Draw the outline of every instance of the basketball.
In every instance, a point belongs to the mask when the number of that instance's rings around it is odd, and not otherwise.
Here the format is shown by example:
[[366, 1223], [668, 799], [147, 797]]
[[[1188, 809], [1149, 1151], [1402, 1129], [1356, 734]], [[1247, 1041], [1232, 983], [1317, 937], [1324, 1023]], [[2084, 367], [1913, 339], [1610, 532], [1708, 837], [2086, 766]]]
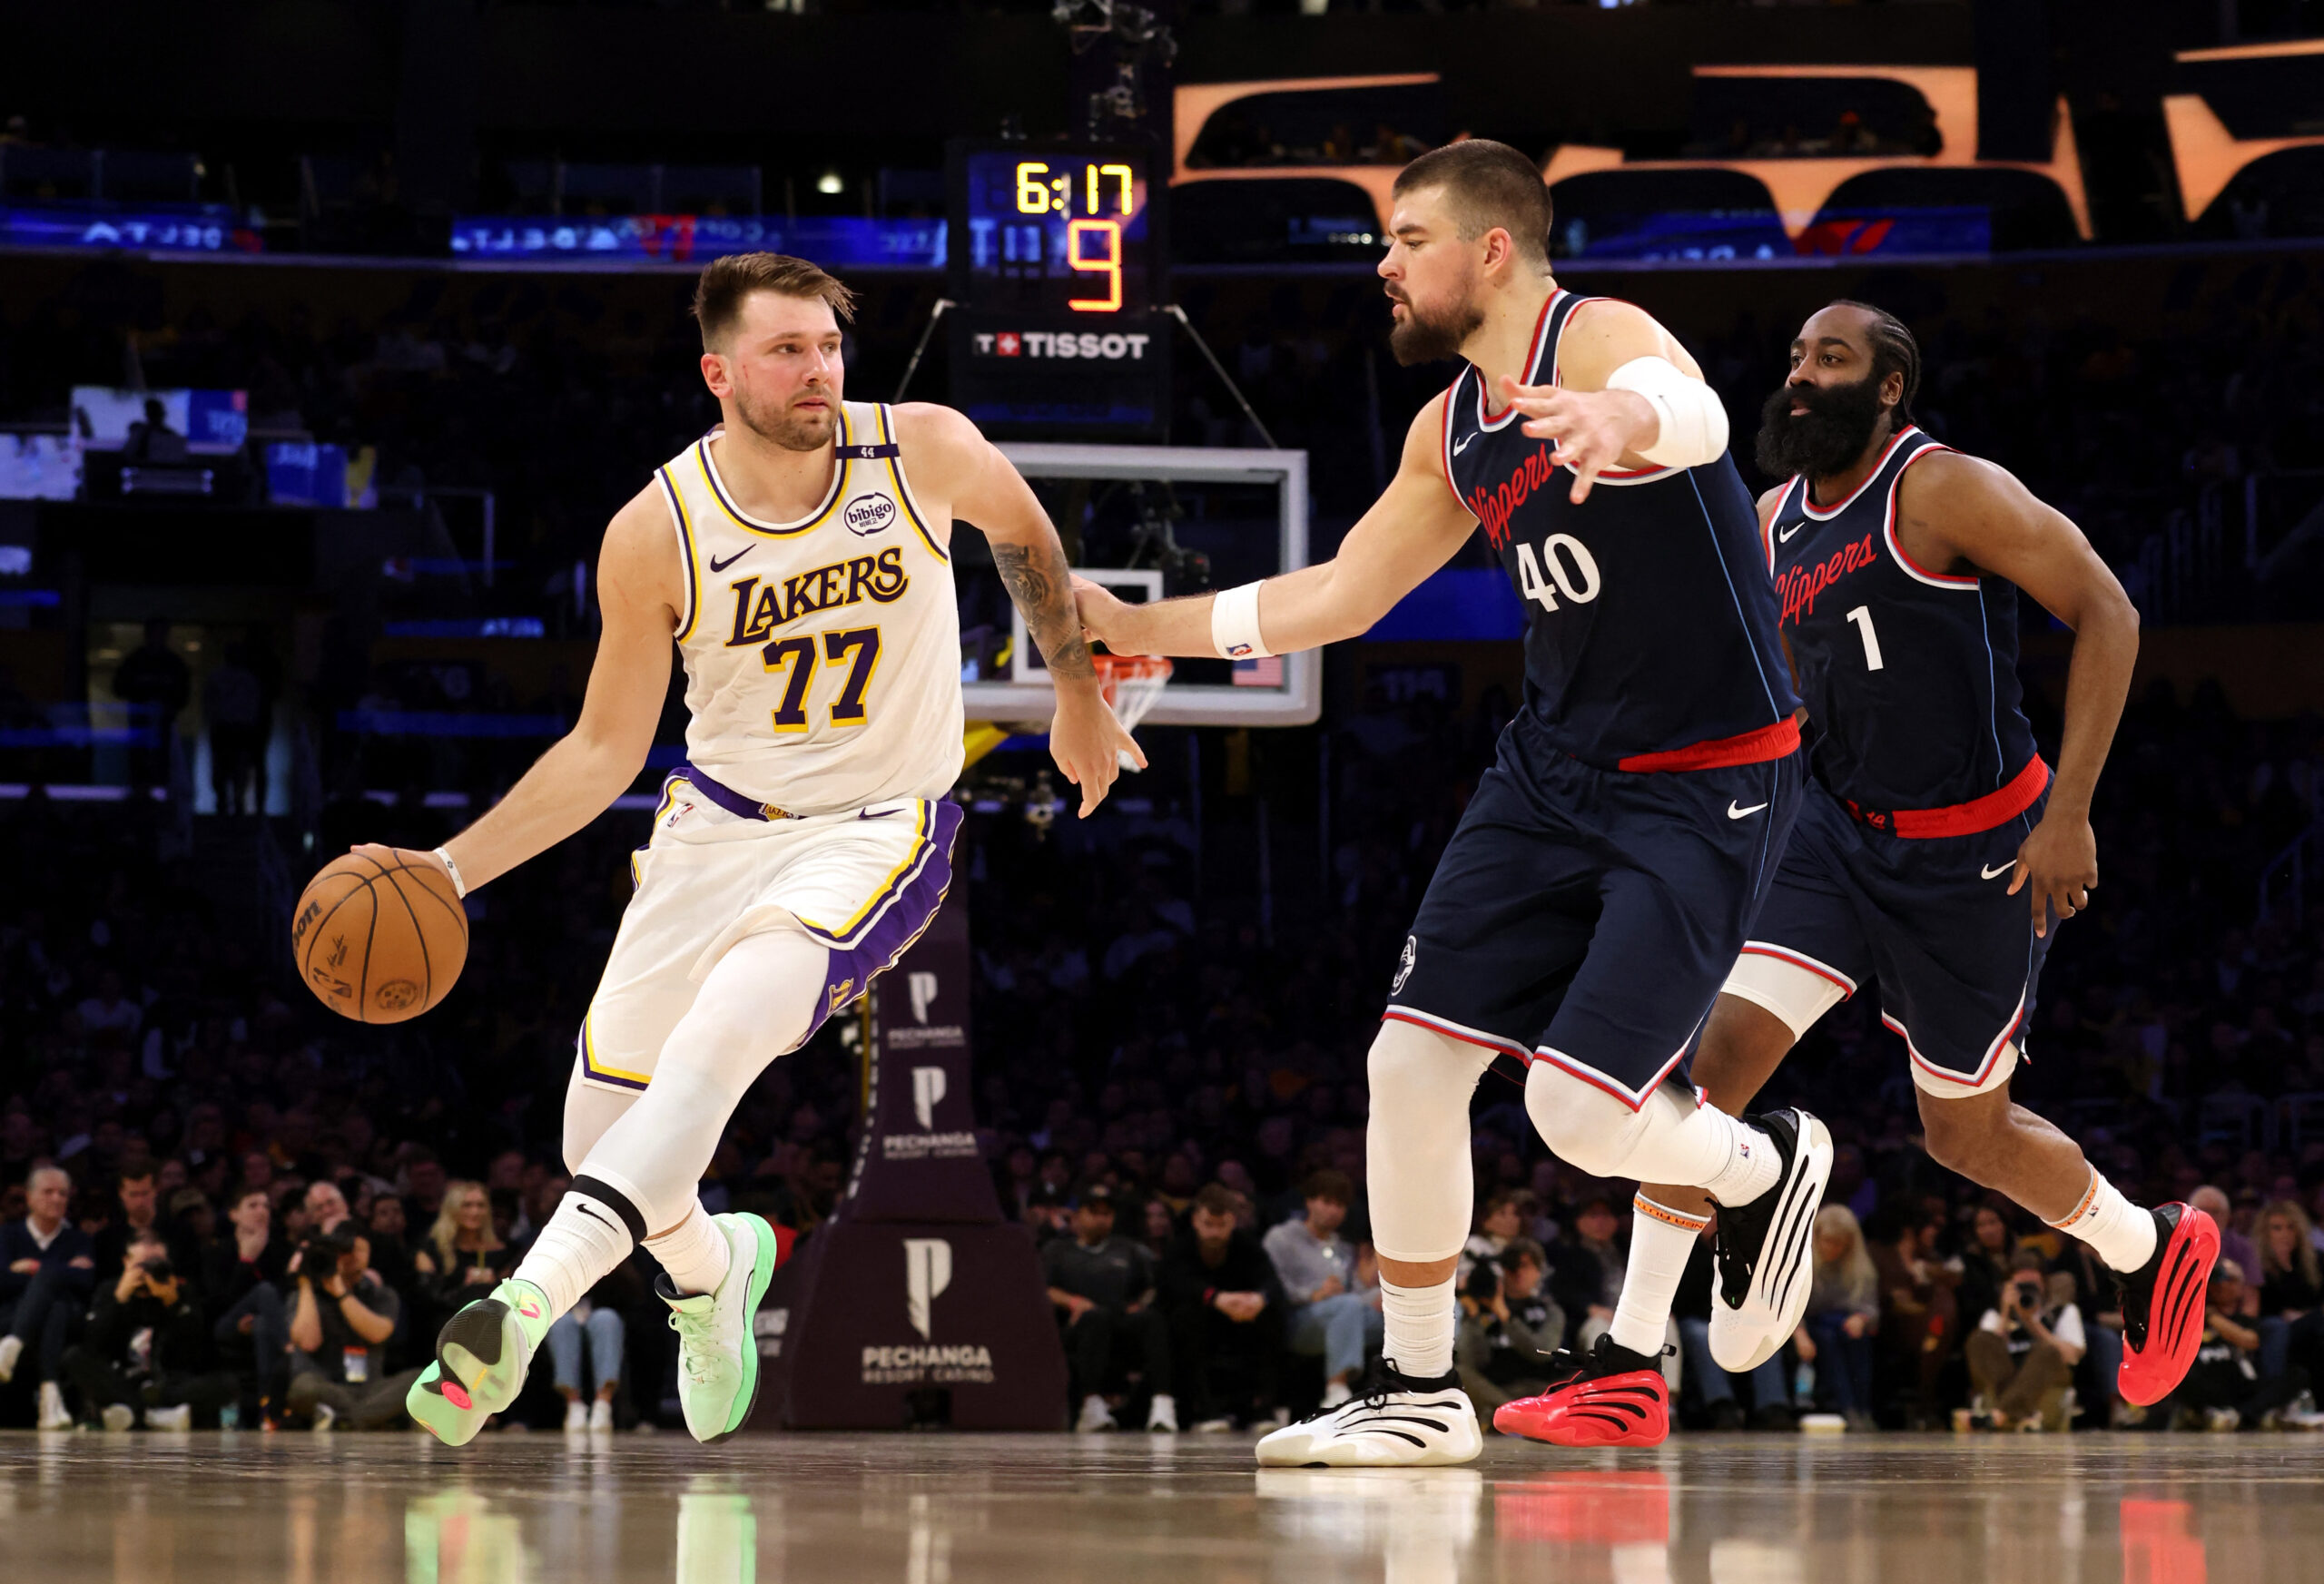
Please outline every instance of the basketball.
[[377, 1024], [402, 1022], [431, 1008], [448, 994], [465, 963], [468, 937], [467, 915], [447, 876], [431, 865], [407, 863], [399, 852], [388, 865], [362, 853], [348, 853], [324, 868], [309, 882], [294, 911], [291, 936], [293, 958], [301, 979], [324, 1005], [351, 1020]]

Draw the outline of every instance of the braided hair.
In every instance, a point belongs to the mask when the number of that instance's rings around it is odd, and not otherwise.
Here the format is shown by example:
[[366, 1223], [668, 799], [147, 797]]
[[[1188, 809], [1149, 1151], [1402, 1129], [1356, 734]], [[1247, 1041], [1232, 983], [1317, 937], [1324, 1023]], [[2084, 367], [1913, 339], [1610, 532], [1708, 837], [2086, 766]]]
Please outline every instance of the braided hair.
[[1852, 300], [1838, 300], [1828, 306], [1855, 308], [1866, 315], [1873, 358], [1873, 379], [1883, 383], [1890, 372], [1899, 372], [1903, 378], [1902, 394], [1893, 414], [1892, 431], [1914, 422], [1913, 405], [1921, 379], [1921, 354], [1911, 330], [1893, 314], [1868, 303]]

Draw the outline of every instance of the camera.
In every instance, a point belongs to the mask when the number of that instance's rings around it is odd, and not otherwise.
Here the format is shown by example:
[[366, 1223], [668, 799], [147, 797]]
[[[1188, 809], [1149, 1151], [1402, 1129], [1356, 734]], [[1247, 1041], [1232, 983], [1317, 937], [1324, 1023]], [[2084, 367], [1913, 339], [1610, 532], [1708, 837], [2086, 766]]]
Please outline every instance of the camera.
[[2040, 1284], [2029, 1281], [2020, 1281], [2014, 1284], [2020, 1306], [2029, 1310], [2038, 1309], [2041, 1305], [2043, 1294]]
[[336, 1234], [317, 1233], [310, 1236], [299, 1245], [301, 1273], [319, 1279], [331, 1274], [336, 1269], [339, 1260], [352, 1250], [351, 1241]]
[[165, 1255], [143, 1262], [141, 1267], [147, 1280], [153, 1283], [163, 1283], [175, 1280], [172, 1262]]
[[1500, 1282], [1498, 1269], [1490, 1259], [1480, 1259], [1473, 1267], [1465, 1284], [1465, 1295], [1481, 1304], [1489, 1304], [1500, 1294]]

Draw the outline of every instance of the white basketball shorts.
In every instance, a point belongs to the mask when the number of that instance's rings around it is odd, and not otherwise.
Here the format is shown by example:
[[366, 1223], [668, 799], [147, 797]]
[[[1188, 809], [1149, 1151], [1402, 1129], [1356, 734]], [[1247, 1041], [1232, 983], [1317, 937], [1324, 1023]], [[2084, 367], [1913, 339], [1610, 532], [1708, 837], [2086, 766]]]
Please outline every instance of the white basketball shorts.
[[829, 948], [826, 989], [808, 1033], [862, 992], [873, 976], [891, 965], [931, 921], [951, 881], [951, 848], [962, 816], [959, 805], [940, 800], [903, 799], [841, 813], [770, 820], [740, 816], [711, 802], [682, 770], [666, 779], [648, 842], [631, 860], [635, 887], [577, 1040], [581, 1081], [630, 1093], [645, 1088], [663, 1047], [714, 965], [734, 942], [752, 933], [796, 922]]

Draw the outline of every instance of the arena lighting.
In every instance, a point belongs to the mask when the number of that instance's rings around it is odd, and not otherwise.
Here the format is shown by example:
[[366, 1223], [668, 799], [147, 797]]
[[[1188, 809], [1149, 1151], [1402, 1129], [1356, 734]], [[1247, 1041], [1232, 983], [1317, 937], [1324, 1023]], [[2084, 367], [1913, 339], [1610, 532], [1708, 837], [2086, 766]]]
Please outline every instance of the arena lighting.
[[1804, 157], [1775, 159], [1627, 161], [1619, 148], [1566, 143], [1554, 151], [1543, 170], [1549, 183], [1593, 171], [1732, 170], [1759, 180], [1773, 197], [1786, 232], [1797, 241], [1841, 183], [1860, 173], [1886, 169], [2016, 169], [2047, 177], [2061, 188], [2083, 241], [2093, 234], [2071, 116], [2065, 99], [2059, 97], [2052, 158], [2046, 162], [1978, 160], [1974, 153], [1978, 143], [1977, 80], [1974, 67], [1847, 65], [1696, 65], [1695, 77], [1883, 79], [1898, 82], [1917, 91], [1929, 104], [1943, 147], [1935, 156]]
[[1357, 165], [1274, 166], [1189, 169], [1187, 160], [1206, 121], [1216, 111], [1236, 101], [1260, 93], [1332, 93], [1379, 87], [1426, 85], [1441, 82], [1440, 73], [1410, 74], [1288, 79], [1177, 85], [1174, 92], [1174, 166], [1170, 182], [1173, 187], [1207, 181], [1321, 177], [1348, 182], [1365, 190], [1374, 201], [1384, 234], [1393, 208], [1390, 192], [1399, 167], [1393, 165]]
[[[2201, 94], [2193, 93], [2165, 94], [2162, 101], [2185, 219], [2197, 221], [2239, 172], [2260, 159], [2289, 149], [2324, 146], [2324, 136], [2237, 139]], [[2286, 42], [2177, 52], [2174, 59], [2181, 64], [2324, 54], [2324, 40], [2297, 40]]]
[[[2048, 162], [1980, 161], [1974, 157], [1978, 128], [1974, 67], [1848, 65], [1696, 65], [1696, 77], [1874, 78], [1896, 81], [1917, 90], [1929, 105], [1943, 147], [1934, 157], [1800, 158], [1767, 160], [1628, 161], [1619, 148], [1568, 143], [1556, 149], [1542, 171], [1546, 182], [1600, 170], [1650, 171], [1720, 168], [1737, 171], [1761, 181], [1774, 199], [1787, 233], [1797, 241], [1837, 186], [1854, 175], [1878, 169], [1945, 168], [2004, 168], [2025, 170], [2047, 177], [2063, 189], [2080, 234], [2088, 241], [2092, 231], [2071, 115], [2061, 96], [2052, 156]], [[1438, 73], [1179, 85], [1176, 92], [1174, 186], [1215, 180], [1324, 177], [1353, 182], [1372, 195], [1384, 232], [1391, 212], [1396, 166], [1266, 166], [1221, 170], [1187, 168], [1187, 160], [1209, 115], [1235, 101], [1260, 93], [1324, 93], [1437, 83]]]
[[822, 195], [836, 195], [843, 192], [843, 179], [835, 168], [826, 170], [816, 181], [816, 191]]

